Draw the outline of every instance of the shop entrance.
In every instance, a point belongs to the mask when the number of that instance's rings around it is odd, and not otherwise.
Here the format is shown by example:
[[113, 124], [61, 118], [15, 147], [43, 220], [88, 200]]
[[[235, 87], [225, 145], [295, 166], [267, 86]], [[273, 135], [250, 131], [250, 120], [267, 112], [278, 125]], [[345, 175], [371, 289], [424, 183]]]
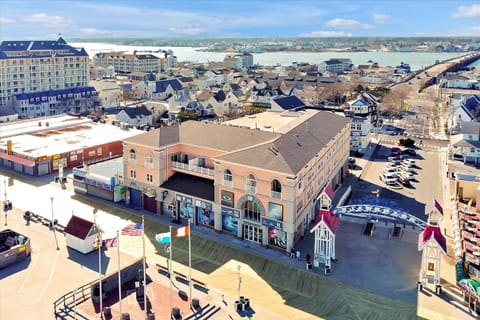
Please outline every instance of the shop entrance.
[[263, 232], [261, 228], [261, 226], [257, 226], [243, 223], [243, 239], [257, 243], [261, 244], [262, 242], [263, 236]]

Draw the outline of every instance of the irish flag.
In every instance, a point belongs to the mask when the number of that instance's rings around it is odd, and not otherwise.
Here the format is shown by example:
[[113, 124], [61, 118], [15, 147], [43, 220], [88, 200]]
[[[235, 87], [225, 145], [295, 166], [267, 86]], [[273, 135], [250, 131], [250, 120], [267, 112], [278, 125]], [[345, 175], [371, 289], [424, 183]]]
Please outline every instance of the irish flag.
[[184, 237], [189, 235], [189, 226], [187, 226], [177, 229], [175, 236], [178, 237]]

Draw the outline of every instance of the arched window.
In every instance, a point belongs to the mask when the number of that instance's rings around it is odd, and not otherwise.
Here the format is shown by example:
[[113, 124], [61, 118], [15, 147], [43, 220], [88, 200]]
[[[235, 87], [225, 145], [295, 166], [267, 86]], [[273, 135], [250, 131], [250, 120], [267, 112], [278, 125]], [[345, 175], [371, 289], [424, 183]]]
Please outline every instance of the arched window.
[[136, 161], [136, 151], [133, 149], [131, 149], [129, 153], [129, 157], [130, 163], [135, 163]]
[[249, 174], [246, 179], [246, 191], [250, 193], [256, 193], [256, 181], [255, 177], [251, 174]]
[[282, 186], [279, 180], [275, 179], [271, 181], [271, 197], [277, 199], [281, 199]]
[[151, 154], [149, 153], [148, 152], [145, 156], [145, 167], [149, 168], [153, 168], [153, 158]]
[[225, 186], [232, 187], [233, 181], [233, 176], [231, 170], [227, 169], [225, 169], [223, 175], [223, 185]]
[[246, 201], [243, 208], [244, 214], [244, 219], [252, 220], [258, 222], [260, 222], [261, 216], [261, 212], [259, 207], [258, 204], [252, 201]]

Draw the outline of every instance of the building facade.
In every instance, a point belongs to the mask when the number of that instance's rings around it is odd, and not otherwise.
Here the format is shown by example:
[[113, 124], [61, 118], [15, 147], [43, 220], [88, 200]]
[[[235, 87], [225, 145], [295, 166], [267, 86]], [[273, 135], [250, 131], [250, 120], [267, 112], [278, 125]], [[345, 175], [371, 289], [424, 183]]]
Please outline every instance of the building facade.
[[105, 66], [113, 66], [115, 72], [120, 73], [145, 72], [159, 72], [161, 67], [160, 59], [156, 56], [152, 54], [138, 54], [135, 51], [133, 54], [129, 54], [117, 52], [110, 52], [106, 53], [98, 53], [94, 55], [93, 60], [94, 65]]
[[22, 116], [33, 116], [37, 114], [37, 103], [23, 104], [21, 108], [18, 104], [18, 96], [24, 94], [35, 94], [35, 98], [48, 99], [50, 91], [54, 91], [88, 87], [89, 75], [89, 58], [87, 53], [83, 48], [77, 49], [67, 44], [61, 36], [58, 40], [38, 41], [3, 41], [0, 45], [0, 107], [12, 107]]
[[294, 244], [305, 232], [318, 211], [318, 196], [325, 185], [335, 189], [342, 183], [348, 171], [346, 165], [349, 152], [350, 124], [347, 118], [327, 112], [309, 110], [304, 112], [291, 112], [288, 116], [276, 115], [280, 121], [289, 121], [283, 127], [267, 131], [248, 127], [190, 121], [178, 125], [161, 128], [124, 140], [124, 182], [127, 189], [127, 203], [133, 207], [146, 209], [160, 214], [170, 214], [176, 219], [184, 220], [190, 219], [194, 224], [212, 228], [246, 240], [284, 250], [290, 251]]

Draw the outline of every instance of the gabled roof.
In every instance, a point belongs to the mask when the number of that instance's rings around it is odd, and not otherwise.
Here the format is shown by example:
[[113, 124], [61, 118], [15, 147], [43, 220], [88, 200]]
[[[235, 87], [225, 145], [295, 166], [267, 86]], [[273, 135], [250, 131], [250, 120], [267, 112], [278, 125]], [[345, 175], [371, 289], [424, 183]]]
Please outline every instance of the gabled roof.
[[418, 245], [418, 251], [421, 251], [429, 241], [434, 241], [434, 242], [442, 251], [446, 256], [447, 252], [446, 241], [445, 237], [442, 234], [440, 228], [436, 226], [427, 225], [425, 229], [419, 234]]
[[131, 118], [135, 118], [139, 116], [148, 116], [152, 115], [151, 111], [150, 111], [144, 106], [139, 106], [141, 107], [132, 108], [128, 108], [128, 107], [122, 110]]
[[290, 96], [286, 97], [281, 97], [273, 99], [273, 101], [279, 105], [282, 109], [287, 110], [294, 110], [303, 108], [305, 105], [298, 97], [294, 96]]
[[220, 90], [214, 94], [214, 97], [217, 102], [223, 102], [226, 98], [225, 92], [222, 90]]
[[427, 204], [425, 208], [425, 213], [426, 215], [430, 213], [431, 211], [435, 209], [436, 210], [442, 215], [443, 215], [443, 209], [442, 207], [436, 199], [434, 199], [430, 202], [432, 203]]
[[87, 237], [94, 224], [93, 222], [86, 220], [77, 216], [73, 215], [69, 221], [67, 225], [64, 230], [65, 233], [74, 236], [83, 240], [85, 240]]
[[173, 90], [177, 91], [182, 89], [182, 85], [178, 79], [165, 79], [163, 80], [157, 80], [155, 83], [156, 87], [155, 89], [155, 93], [161, 93], [165, 92], [169, 84], [171, 86]]
[[480, 123], [478, 122], [474, 122], [462, 121], [461, 124], [461, 130], [460, 130], [462, 134], [479, 134], [480, 132]]
[[369, 103], [366, 101], [362, 99], [355, 99], [357, 100], [348, 101], [347, 103], [351, 106], [369, 106]]
[[340, 220], [335, 216], [333, 214], [331, 210], [319, 210], [319, 213], [313, 227], [312, 227], [310, 231], [311, 233], [317, 229], [320, 225], [323, 222], [333, 234], [335, 234], [340, 224]]
[[321, 194], [325, 193], [329, 198], [329, 199], [333, 201], [335, 196], [335, 193], [333, 189], [328, 185], [322, 190]]

